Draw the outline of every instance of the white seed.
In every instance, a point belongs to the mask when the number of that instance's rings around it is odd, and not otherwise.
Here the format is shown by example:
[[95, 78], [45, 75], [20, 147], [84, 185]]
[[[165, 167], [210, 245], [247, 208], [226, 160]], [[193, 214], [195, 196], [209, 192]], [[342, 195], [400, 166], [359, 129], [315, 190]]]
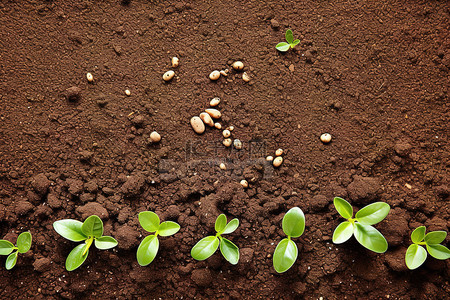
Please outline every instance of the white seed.
[[280, 156], [276, 157], [273, 161], [273, 165], [274, 167], [278, 167], [281, 166], [282, 162], [283, 164], [283, 158]]
[[214, 80], [218, 80], [221, 74], [220, 73], [218, 70], [215, 70], [209, 74], [209, 77], [210, 79], [216, 81]]
[[226, 170], [226, 165], [223, 163], [222, 163], [219, 165], [220, 169], [225, 170]]
[[228, 76], [228, 69], [224, 70], [222, 70], [221, 69], [220, 74], [224, 76]]
[[178, 67], [179, 63], [179, 59], [177, 57], [173, 57], [171, 61], [172, 65], [173, 69], [174, 68]]
[[233, 69], [238, 70], [242, 70], [244, 68], [244, 64], [240, 61], [235, 61], [232, 65]]
[[86, 77], [88, 81], [89, 82], [93, 82], [94, 79], [92, 74], [91, 73], [87, 73], [86, 76]]
[[327, 143], [331, 142], [332, 137], [331, 136], [329, 133], [325, 133], [321, 135], [320, 138], [321, 141], [326, 144]]
[[234, 147], [234, 148], [239, 150], [242, 149], [242, 143], [239, 139], [235, 139], [233, 143]]
[[163, 80], [165, 81], [169, 81], [174, 77], [175, 73], [174, 71], [170, 70], [166, 72], [163, 75]]
[[227, 130], [232, 131], [234, 130], [234, 126], [230, 126], [226, 128]]
[[205, 113], [206, 111], [212, 118], [217, 119], [221, 117], [221, 113], [217, 109], [213, 109], [209, 108], [211, 109], [205, 109]]
[[232, 143], [232, 142], [231, 138], [228, 138], [223, 140], [223, 144], [227, 147], [230, 147]]
[[205, 112], [202, 112], [200, 115], [200, 117], [203, 122], [211, 127], [213, 127], [214, 126], [214, 122], [209, 114]]
[[210, 106], [212, 107], [216, 107], [215, 106], [219, 105], [220, 101], [220, 98], [218, 97], [213, 98], [210, 102]]
[[244, 188], [248, 188], [249, 184], [248, 184], [247, 180], [244, 179], [240, 181], [240, 183]]
[[197, 134], [202, 134], [205, 130], [205, 126], [201, 118], [197, 116], [195, 116], [191, 118], [190, 122], [193, 129]]
[[129, 96], [131, 95], [131, 91], [128, 89], [126, 89], [125, 92], [126, 95]]
[[283, 149], [279, 148], [281, 149], [277, 149], [275, 153], [276, 156], [280, 156], [284, 153]]
[[219, 123], [216, 123], [214, 124], [215, 128], [216, 128], [220, 130], [222, 127], [223, 126]]
[[224, 130], [223, 133], [224, 138], [227, 138], [231, 136], [231, 132], [228, 130]]
[[161, 137], [159, 133], [155, 131], [151, 132], [150, 136], [150, 140], [154, 143], [158, 143], [161, 139]]
[[269, 162], [273, 161], [274, 158], [271, 156], [267, 156], [266, 159], [266, 161], [270, 161]]
[[249, 82], [250, 80], [250, 76], [246, 73], [248, 72], [244, 72], [242, 75], [242, 79], [246, 82]]

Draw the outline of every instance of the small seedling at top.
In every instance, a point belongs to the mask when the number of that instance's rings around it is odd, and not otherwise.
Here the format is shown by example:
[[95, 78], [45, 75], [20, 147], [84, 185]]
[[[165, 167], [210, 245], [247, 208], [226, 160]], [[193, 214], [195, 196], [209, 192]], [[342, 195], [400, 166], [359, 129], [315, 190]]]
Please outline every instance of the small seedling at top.
[[427, 251], [433, 257], [440, 260], [445, 260], [450, 258], [450, 250], [446, 247], [440, 244], [444, 241], [447, 235], [447, 231], [433, 231], [425, 234], [426, 230], [426, 226], [420, 226], [413, 231], [411, 235], [411, 239], [413, 243], [408, 248], [406, 252], [405, 259], [406, 264], [408, 268], [412, 270], [417, 268], [422, 265], [425, 261], [427, 257]]
[[338, 197], [334, 198], [334, 206], [340, 215], [347, 220], [338, 225], [333, 234], [332, 240], [336, 244], [344, 243], [354, 235], [356, 239], [361, 245], [374, 252], [379, 253], [384, 253], [388, 247], [388, 243], [382, 234], [376, 229], [372, 225], [379, 223], [387, 216], [390, 210], [390, 206], [386, 203], [382, 202], [377, 202], [366, 206], [357, 212], [354, 219], [353, 216], [353, 209], [350, 203], [343, 199]]
[[149, 211], [139, 212], [139, 222], [144, 229], [150, 233], [155, 232], [155, 233], [144, 238], [140, 244], [137, 251], [137, 257], [138, 263], [142, 266], [146, 266], [152, 262], [156, 256], [159, 248], [159, 244], [158, 235], [163, 236], [170, 236], [176, 233], [180, 230], [180, 225], [175, 222], [167, 221], [160, 223], [160, 219], [156, 213]]
[[239, 220], [235, 218], [227, 224], [227, 220], [226, 215], [222, 214], [217, 217], [215, 224], [216, 236], [208, 236], [202, 239], [192, 248], [191, 252], [191, 256], [195, 259], [200, 261], [208, 258], [214, 254], [219, 246], [220, 244], [220, 251], [224, 257], [227, 261], [234, 265], [238, 263], [239, 259], [239, 248], [233, 243], [229, 240], [220, 236], [223, 234], [229, 234], [235, 231], [239, 225]]
[[18, 253], [25, 253], [29, 251], [31, 247], [32, 241], [32, 236], [30, 232], [23, 232], [18, 236], [17, 241], [15, 246], [10, 242], [6, 240], [0, 240], [0, 255], [8, 255], [5, 266], [7, 270], [11, 269], [15, 266], [17, 261]]
[[273, 257], [273, 265], [275, 269], [278, 273], [282, 273], [288, 270], [295, 262], [297, 258], [298, 254], [298, 249], [295, 243], [290, 239], [299, 237], [303, 234], [305, 227], [305, 217], [303, 212], [299, 207], [294, 207], [287, 212], [283, 218], [282, 223], [282, 228], [287, 237], [280, 241], [275, 250]]
[[78, 268], [86, 259], [88, 255], [90, 246], [94, 243], [96, 248], [103, 250], [114, 248], [118, 243], [114, 238], [109, 236], [103, 236], [103, 222], [97, 215], [91, 215], [83, 222], [71, 219], [65, 219], [53, 222], [54, 230], [63, 237], [71, 241], [78, 242], [84, 241], [84, 243], [77, 246], [70, 252], [66, 260], [65, 266], [68, 271], [72, 271]]
[[300, 40], [299, 39], [295, 39], [294, 41], [293, 33], [291, 29], [288, 29], [285, 34], [285, 37], [287, 42], [281, 42], [276, 45], [276, 49], [281, 52], [286, 52], [291, 48], [293, 48], [300, 43]]

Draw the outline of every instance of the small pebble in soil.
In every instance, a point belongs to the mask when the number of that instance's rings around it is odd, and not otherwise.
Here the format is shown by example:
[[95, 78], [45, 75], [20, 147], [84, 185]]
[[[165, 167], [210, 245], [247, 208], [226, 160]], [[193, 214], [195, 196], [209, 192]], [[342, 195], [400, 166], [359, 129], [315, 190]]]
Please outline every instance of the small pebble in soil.
[[209, 74], [209, 78], [214, 81], [219, 79], [220, 75], [221, 75], [219, 71], [217, 70], [215, 70]]
[[131, 91], [128, 89], [126, 89], [125, 92], [126, 95], [129, 96], [131, 95]]
[[233, 142], [234, 148], [239, 150], [242, 149], [242, 143], [239, 139], [235, 139]]
[[175, 73], [174, 71], [170, 70], [166, 72], [163, 75], [163, 80], [165, 81], [169, 81], [174, 77]]
[[66, 90], [67, 99], [70, 101], [74, 102], [79, 100], [81, 97], [81, 88], [80, 88], [76, 86], [73, 86], [67, 89]]
[[275, 153], [276, 156], [280, 156], [284, 153], [283, 149], [279, 148], [281, 149], [277, 149]]
[[242, 75], [242, 79], [246, 82], [249, 82], [250, 80], [250, 76], [246, 73], [248, 72], [244, 72]]
[[244, 188], [248, 188], [249, 184], [248, 184], [247, 180], [244, 179], [240, 181], [240, 183]]
[[155, 131], [153, 131], [152, 133], [151, 131], [150, 138], [150, 139], [152, 143], [158, 143], [161, 139], [161, 137], [159, 133]]
[[94, 79], [92, 74], [91, 73], [87, 73], [86, 76], [86, 77], [88, 81], [89, 82], [93, 82]]
[[179, 59], [177, 57], [173, 57], [171, 61], [173, 69], [174, 68], [175, 68], [179, 66]]
[[239, 61], [235, 61], [232, 65], [233, 69], [237, 70], [241, 70], [245, 67], [244, 66], [243, 62]]
[[205, 112], [201, 112], [203, 113], [200, 113], [200, 117], [203, 122], [211, 127], [215, 126], [214, 125], [214, 122], [209, 114]]
[[228, 130], [224, 130], [223, 133], [223, 137], [226, 138], [230, 137], [231, 136], [231, 132]]
[[278, 167], [281, 166], [282, 162], [283, 164], [283, 158], [280, 156], [276, 157], [273, 161], [273, 165], [274, 167]]
[[220, 101], [220, 98], [218, 97], [213, 98], [210, 102], [210, 106], [212, 107], [216, 107], [215, 106], [219, 105]]
[[201, 118], [197, 116], [195, 116], [191, 118], [190, 123], [194, 131], [198, 134], [202, 134], [205, 130], [205, 126]]
[[222, 125], [220, 123], [216, 123], [214, 124], [215, 128], [220, 129], [222, 128]]
[[230, 147], [232, 143], [232, 140], [229, 138], [223, 140], [223, 143], [226, 147]]
[[330, 142], [331, 142], [332, 137], [331, 136], [329, 133], [325, 133], [321, 135], [320, 138], [321, 141], [326, 144]]
[[220, 169], [225, 170], [226, 170], [226, 165], [223, 163], [222, 162], [219, 166]]
[[211, 109], [205, 109], [205, 113], [206, 111], [212, 118], [217, 119], [221, 117], [221, 113], [217, 109], [213, 109], [209, 108]]
[[227, 130], [232, 131], [234, 130], [234, 126], [230, 126], [226, 128]]
[[273, 159], [273, 156], [267, 156], [266, 159], [266, 161], [270, 161], [269, 162], [273, 161], [274, 157]]

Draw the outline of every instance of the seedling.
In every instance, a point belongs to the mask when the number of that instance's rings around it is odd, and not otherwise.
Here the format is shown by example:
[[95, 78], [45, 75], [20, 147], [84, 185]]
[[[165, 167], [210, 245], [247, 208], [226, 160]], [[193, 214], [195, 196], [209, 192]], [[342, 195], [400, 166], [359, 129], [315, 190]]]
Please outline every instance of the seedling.
[[152, 262], [156, 256], [159, 248], [159, 244], [158, 235], [163, 236], [170, 236], [176, 233], [180, 230], [180, 225], [175, 222], [167, 221], [160, 223], [160, 219], [156, 213], [149, 211], [139, 212], [139, 222], [144, 229], [150, 233], [155, 232], [155, 233], [144, 238], [140, 244], [137, 251], [137, 257], [138, 263], [142, 266], [146, 266]]
[[239, 225], [239, 220], [235, 218], [227, 224], [227, 220], [226, 215], [222, 214], [217, 217], [215, 224], [216, 236], [208, 236], [202, 239], [192, 248], [191, 252], [191, 256], [195, 259], [201, 261], [206, 259], [213, 255], [216, 251], [220, 244], [220, 251], [224, 257], [227, 261], [234, 265], [238, 263], [239, 259], [239, 248], [233, 243], [229, 240], [220, 236], [223, 234], [229, 234], [235, 231]]
[[444, 231], [433, 231], [425, 234], [426, 230], [426, 226], [420, 226], [413, 231], [411, 235], [411, 239], [413, 243], [408, 248], [406, 252], [405, 259], [406, 264], [408, 268], [412, 270], [417, 268], [422, 265], [425, 261], [427, 257], [427, 251], [433, 257], [440, 260], [445, 260], [450, 258], [450, 250], [446, 247], [440, 244], [444, 241], [448, 233]]
[[84, 243], [77, 246], [70, 252], [66, 260], [65, 266], [68, 271], [72, 271], [78, 268], [86, 259], [88, 255], [90, 246], [94, 243], [96, 248], [103, 250], [114, 248], [118, 243], [114, 238], [109, 236], [103, 236], [103, 222], [97, 215], [91, 215], [84, 222], [76, 221], [78, 220], [66, 219], [55, 221], [53, 224], [55, 231], [63, 237], [71, 241], [78, 242], [84, 241]]
[[299, 237], [303, 234], [305, 227], [305, 217], [303, 212], [299, 207], [294, 207], [287, 212], [283, 218], [282, 223], [282, 228], [287, 237], [280, 241], [275, 250], [273, 257], [273, 265], [275, 269], [278, 273], [282, 273], [288, 270], [293, 265], [297, 258], [298, 254], [298, 249], [295, 243], [290, 239]]
[[380, 222], [387, 216], [390, 210], [390, 206], [386, 203], [382, 202], [377, 202], [366, 206], [357, 212], [354, 219], [353, 216], [353, 209], [350, 203], [343, 199], [335, 196], [334, 201], [334, 206], [340, 215], [347, 220], [338, 225], [334, 231], [332, 239], [335, 244], [340, 244], [346, 242], [353, 234], [356, 239], [361, 245], [370, 250], [377, 253], [383, 253], [388, 249], [388, 244], [385, 238], [378, 230], [371, 226]]
[[19, 235], [17, 239], [16, 246], [10, 242], [6, 240], [0, 240], [0, 255], [8, 255], [5, 265], [7, 270], [12, 269], [16, 264], [18, 256], [18, 253], [25, 253], [29, 251], [31, 247], [32, 241], [32, 236], [30, 232], [24, 232]]
[[276, 49], [281, 52], [286, 52], [291, 48], [293, 48], [300, 43], [300, 40], [299, 39], [295, 39], [294, 41], [293, 33], [291, 29], [288, 29], [285, 34], [285, 38], [287, 42], [281, 42], [276, 45]]

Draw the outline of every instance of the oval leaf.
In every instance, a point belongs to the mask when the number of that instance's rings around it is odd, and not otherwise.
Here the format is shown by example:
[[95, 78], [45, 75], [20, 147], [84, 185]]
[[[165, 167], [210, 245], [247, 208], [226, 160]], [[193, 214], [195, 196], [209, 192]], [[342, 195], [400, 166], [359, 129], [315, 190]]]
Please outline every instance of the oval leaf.
[[388, 214], [390, 210], [390, 205], [384, 202], [377, 202], [366, 206], [357, 212], [355, 216], [358, 222], [364, 225], [371, 225], [376, 224], [383, 220]]
[[447, 235], [447, 232], [445, 231], [435, 231], [427, 233], [424, 239], [427, 244], [438, 244], [442, 243], [445, 239]]
[[286, 214], [283, 218], [282, 222], [282, 226], [284, 233], [288, 236], [296, 238], [302, 235], [304, 231], [305, 227], [305, 217], [303, 212], [300, 208], [296, 207], [292, 207]]
[[225, 215], [226, 214], [220, 214], [217, 218], [215, 222], [215, 228], [216, 232], [221, 232], [226, 227], [227, 223], [227, 219]]
[[288, 270], [295, 262], [298, 254], [298, 250], [296, 244], [291, 240], [285, 238], [278, 244], [274, 252], [273, 259], [273, 264], [274, 268], [278, 273], [282, 273]]
[[405, 262], [408, 268], [411, 270], [415, 269], [422, 265], [425, 261], [427, 256], [427, 254], [426, 250], [422, 247], [416, 244], [411, 244], [408, 248], [405, 255]]
[[176, 233], [180, 230], [180, 225], [175, 222], [169, 221], [165, 221], [160, 224], [158, 231], [159, 235], [164, 236], [168, 236], [172, 235]]
[[285, 34], [285, 38], [288, 43], [291, 44], [292, 44], [294, 39], [293, 37], [293, 33], [291, 29], [288, 29]]
[[281, 42], [276, 45], [276, 49], [281, 52], [285, 52], [289, 50], [290, 46], [288, 43], [284, 42]]
[[21, 253], [25, 253], [29, 251], [31, 247], [32, 241], [32, 236], [30, 232], [24, 232], [20, 234], [17, 239], [17, 244], [18, 252]]
[[98, 238], [96, 237], [101, 237], [103, 234], [103, 223], [101, 219], [97, 216], [95, 215], [90, 215], [83, 223], [82, 228], [81, 228], [84, 234], [90, 237], [92, 236]]
[[158, 229], [160, 224], [160, 220], [156, 213], [149, 211], [143, 211], [145, 212], [140, 212], [138, 217], [139, 221], [139, 222], [143, 228], [145, 230], [149, 232], [156, 232]]
[[357, 223], [355, 223], [354, 235], [358, 242], [365, 247], [370, 250], [377, 253], [383, 253], [388, 249], [388, 244], [386, 240], [382, 234], [378, 230], [373, 227], [369, 225], [364, 225]]
[[417, 227], [411, 234], [411, 239], [413, 243], [421, 243], [425, 236], [426, 228], [425, 226], [419, 226], [421, 227]]
[[140, 244], [137, 251], [137, 257], [138, 263], [142, 266], [146, 266], [152, 262], [156, 256], [159, 248], [159, 242], [158, 238], [154, 235], [150, 235], [145, 238], [144, 239]]
[[65, 238], [71, 241], [77, 242], [86, 240], [88, 238], [83, 232], [81, 228], [82, 228], [83, 223], [79, 221], [70, 219], [66, 219], [62, 220], [56, 221], [52, 224], [56, 232]]
[[98, 238], [97, 239], [96, 237], [94, 242], [96, 248], [101, 250], [105, 250], [113, 248], [116, 246], [117, 246], [118, 242], [112, 237], [108, 236], [103, 236]]
[[192, 249], [191, 251], [191, 255], [194, 259], [199, 260], [204, 260], [210, 257], [217, 249], [219, 245], [219, 240], [217, 237], [213, 236], [207, 236], [199, 241]]
[[442, 245], [438, 244], [428, 244], [426, 245], [428, 253], [433, 257], [440, 260], [445, 260], [450, 258], [450, 250], [446, 247]]
[[[68, 271], [72, 271], [78, 268], [86, 259], [90, 250], [86, 249], [88, 247], [87, 244], [81, 244], [77, 246], [69, 253], [69, 254], [66, 260], [65, 266], [67, 270]], [[83, 254], [86, 251], [86, 252], [84, 256]]]
[[225, 259], [232, 264], [235, 265], [238, 263], [239, 259], [239, 248], [233, 243], [227, 239], [225, 238], [221, 238], [220, 243], [220, 250]]
[[338, 244], [344, 243], [345, 242], [349, 239], [350, 239], [353, 234], [354, 230], [354, 226], [351, 222], [345, 221], [338, 225], [335, 230], [332, 237], [333, 243]]
[[10, 242], [6, 240], [0, 240], [0, 255], [9, 255], [14, 249], [14, 245]]
[[301, 40], [297, 39], [296, 40], [295, 39], [291, 45], [292, 49], [293, 48], [301, 42], [299, 41]]
[[229, 234], [233, 232], [238, 228], [239, 224], [239, 220], [236, 218], [230, 221], [223, 230], [222, 234]]
[[350, 203], [345, 200], [344, 199], [339, 197], [335, 197], [333, 203], [335, 207], [338, 212], [343, 218], [348, 219], [352, 217], [353, 215], [353, 209]]
[[16, 264], [18, 255], [18, 253], [17, 251], [12, 253], [7, 257], [5, 265], [7, 270], [9, 270], [13, 268]]

